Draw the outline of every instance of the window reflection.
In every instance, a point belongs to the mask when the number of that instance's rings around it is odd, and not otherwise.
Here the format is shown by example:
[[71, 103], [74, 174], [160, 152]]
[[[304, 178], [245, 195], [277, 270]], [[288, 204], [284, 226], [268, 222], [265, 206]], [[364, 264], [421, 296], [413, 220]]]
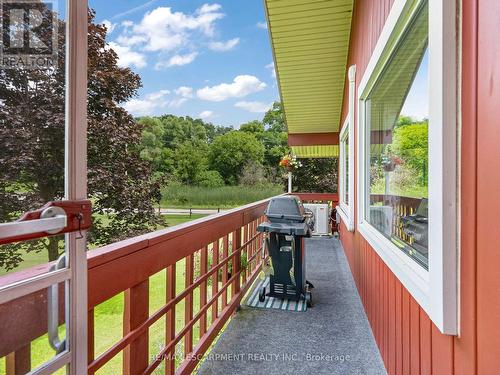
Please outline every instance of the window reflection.
[[367, 151], [370, 155], [369, 164], [367, 194], [369, 201], [366, 220], [405, 253], [425, 268], [428, 268], [428, 105], [429, 98], [428, 85], [428, 8], [426, 4], [420, 10], [397, 46], [365, 102]]

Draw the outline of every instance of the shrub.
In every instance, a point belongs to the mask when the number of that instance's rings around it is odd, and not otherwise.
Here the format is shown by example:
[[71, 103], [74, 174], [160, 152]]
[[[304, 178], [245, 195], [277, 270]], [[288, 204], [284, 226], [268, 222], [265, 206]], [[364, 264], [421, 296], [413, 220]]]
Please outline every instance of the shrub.
[[267, 182], [265, 174], [265, 170], [263, 166], [257, 163], [253, 162], [248, 162], [243, 168], [239, 181], [240, 185], [247, 186], [256, 186], [261, 185]]
[[218, 171], [210, 170], [206, 171], [204, 171], [199, 173], [197, 177], [197, 181], [196, 182], [198, 186], [210, 188], [215, 188], [224, 186], [224, 181], [222, 177]]

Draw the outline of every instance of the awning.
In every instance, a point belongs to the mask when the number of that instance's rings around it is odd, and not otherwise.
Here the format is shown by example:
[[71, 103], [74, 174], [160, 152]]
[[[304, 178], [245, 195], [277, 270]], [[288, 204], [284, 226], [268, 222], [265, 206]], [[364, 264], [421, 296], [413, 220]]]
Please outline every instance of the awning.
[[[353, 4], [353, 0], [266, 0], [267, 17], [273, 50], [277, 76], [289, 134], [339, 133], [342, 107], [346, 74]], [[303, 144], [302, 150], [305, 154], [316, 155], [319, 149], [322, 157], [337, 156], [338, 150], [334, 155], [334, 147], [324, 147], [338, 145], [338, 137], [335, 144]], [[293, 150], [299, 150], [297, 145], [291, 145]], [[310, 151], [304, 150], [308, 147], [312, 147]]]
[[339, 145], [312, 145], [310, 146], [291, 146], [292, 153], [299, 158], [330, 158], [339, 156]]

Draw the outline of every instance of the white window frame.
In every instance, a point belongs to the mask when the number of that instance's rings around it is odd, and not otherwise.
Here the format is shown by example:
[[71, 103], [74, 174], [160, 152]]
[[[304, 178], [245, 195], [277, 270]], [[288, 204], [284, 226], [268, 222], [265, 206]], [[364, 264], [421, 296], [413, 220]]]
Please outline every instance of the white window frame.
[[[348, 231], [354, 232], [354, 202], [355, 194], [354, 175], [355, 171], [354, 166], [354, 146], [355, 142], [354, 125], [354, 108], [356, 96], [355, 95], [355, 80], [356, 66], [354, 65], [348, 69], [349, 91], [348, 113], [339, 136], [339, 149], [340, 153], [339, 162], [339, 173], [340, 177], [339, 196], [339, 204], [337, 210]], [[345, 158], [346, 144], [345, 140], [348, 136], [348, 142], [347, 146], [348, 150], [348, 180], [346, 177]], [[346, 186], [348, 186], [348, 202], [344, 200]]]
[[395, 0], [392, 8], [358, 88], [357, 185], [357, 223], [359, 231], [424, 310], [442, 333], [454, 335], [458, 334], [458, 297], [459, 293], [458, 274], [458, 169], [459, 165], [457, 113], [457, 56], [456, 7], [455, 0], [428, 0], [429, 19], [429, 127], [429, 270], [427, 271], [402, 252], [365, 219], [366, 208], [369, 203], [365, 193], [366, 184], [369, 180], [368, 158], [369, 152], [366, 141], [366, 119], [369, 109], [365, 101], [412, 17], [424, 0]]

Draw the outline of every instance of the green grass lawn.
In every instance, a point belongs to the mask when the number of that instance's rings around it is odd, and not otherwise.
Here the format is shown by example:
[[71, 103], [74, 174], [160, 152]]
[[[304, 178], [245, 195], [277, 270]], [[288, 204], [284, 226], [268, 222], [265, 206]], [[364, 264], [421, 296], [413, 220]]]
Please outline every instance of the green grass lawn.
[[268, 185], [251, 187], [245, 186], [227, 186], [216, 188], [207, 188], [195, 186], [185, 186], [177, 185], [167, 186], [162, 189], [162, 196], [161, 207], [172, 208], [231, 208], [240, 206], [261, 200], [284, 193], [283, 185]]
[[[123, 335], [123, 321], [124, 293], [120, 293], [96, 307], [94, 311], [95, 317], [95, 352], [96, 356], [102, 353], [118, 341]], [[151, 314], [165, 304], [166, 286], [166, 272], [164, 270], [150, 277], [149, 310]], [[51, 358], [55, 352], [49, 347], [47, 334], [32, 342], [32, 369]], [[162, 318], [149, 329], [149, 337], [150, 359], [161, 350], [165, 343], [165, 318]], [[121, 374], [122, 357], [120, 353], [104, 367], [100, 370], [100, 374]], [[202, 217], [204, 215], [178, 215], [169, 215], [165, 217], [168, 227]], [[185, 264], [183, 259], [177, 263], [176, 276], [176, 289], [178, 294], [184, 289]], [[184, 327], [184, 301], [176, 305], [176, 333]], [[27, 254], [26, 262], [31, 265], [45, 263], [46, 254], [37, 254]], [[194, 315], [199, 311], [199, 288], [197, 288], [193, 295]], [[199, 332], [199, 325], [195, 324], [193, 335], [195, 344], [198, 340]], [[0, 359], [0, 374], [5, 374], [5, 359]], [[155, 373], [164, 373], [161, 365]], [[211, 286], [207, 286], [209, 293], [208, 299], [210, 299]], [[60, 327], [61, 337], [64, 333], [64, 327]], [[211, 320], [211, 314], [209, 309], [207, 320]]]
[[[428, 197], [428, 186], [422, 186], [417, 184], [405, 186], [398, 186], [394, 184], [391, 187], [391, 193], [392, 195], [408, 197], [417, 198], [423, 198]], [[385, 194], [385, 183], [384, 179], [379, 179], [372, 184], [371, 189], [371, 194]]]

